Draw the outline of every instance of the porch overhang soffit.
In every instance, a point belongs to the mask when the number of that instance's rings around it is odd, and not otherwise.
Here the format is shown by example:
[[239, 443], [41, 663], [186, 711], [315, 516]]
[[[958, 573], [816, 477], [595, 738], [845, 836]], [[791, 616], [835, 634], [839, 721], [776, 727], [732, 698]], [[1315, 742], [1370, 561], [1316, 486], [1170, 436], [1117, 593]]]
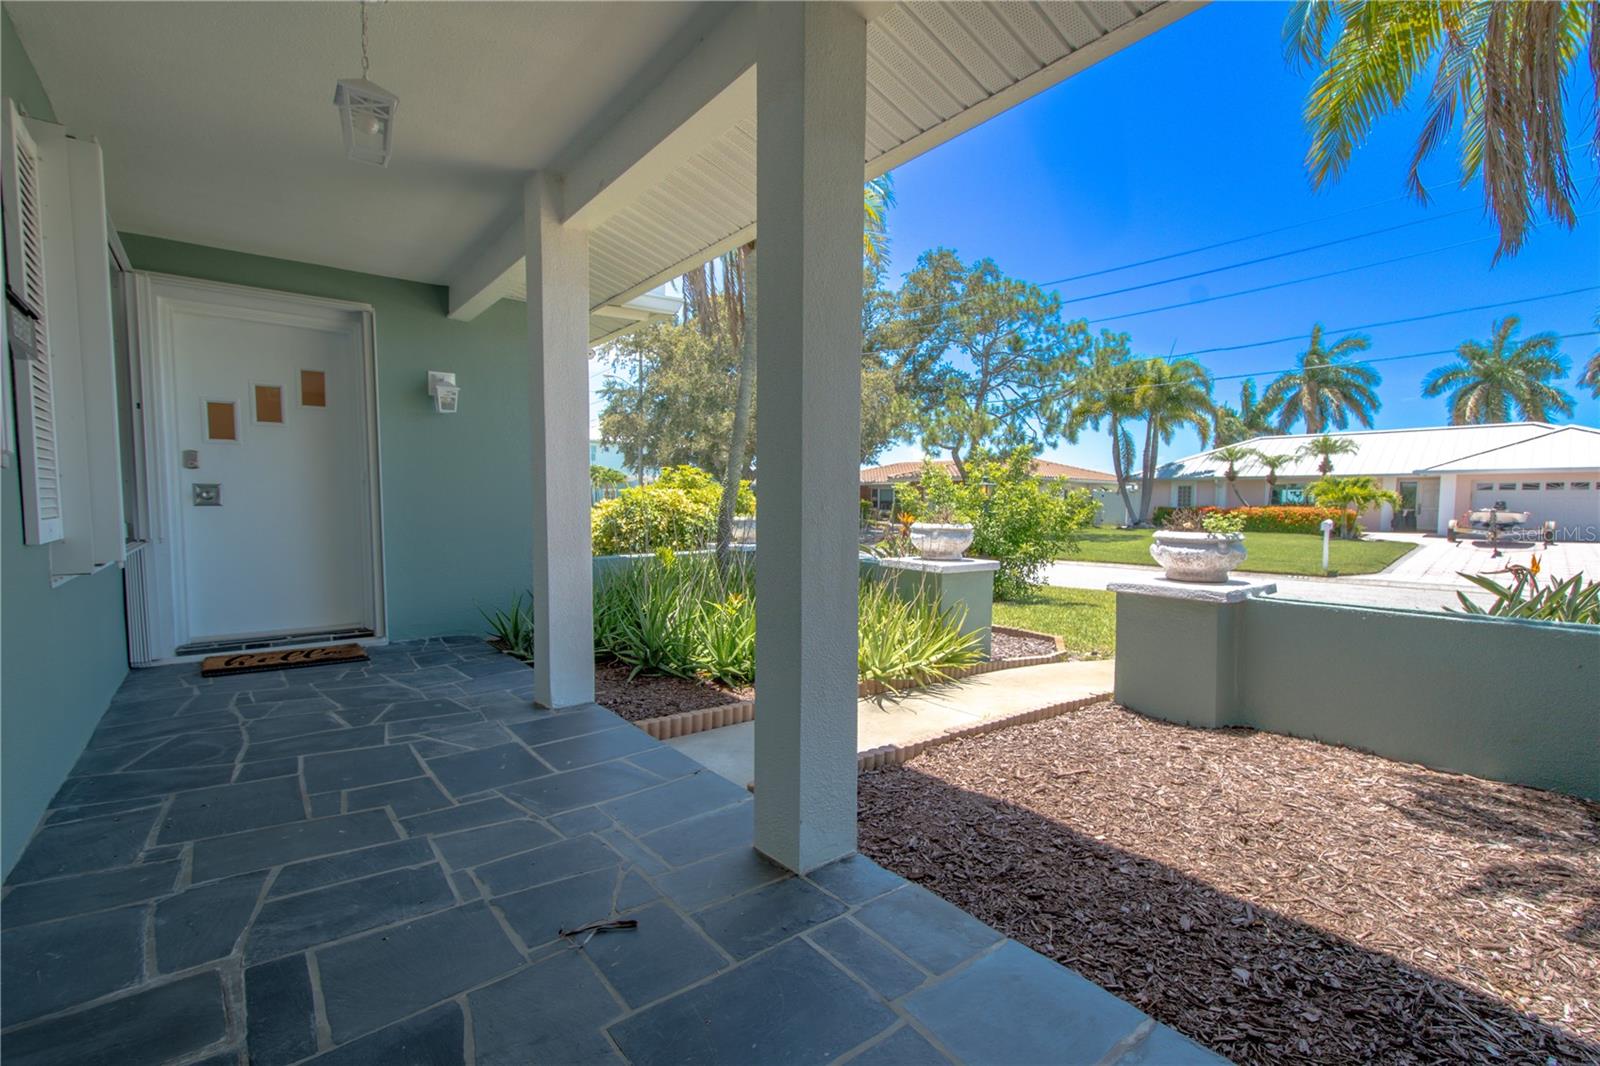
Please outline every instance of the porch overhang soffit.
[[[589, 232], [591, 308], [622, 307], [654, 288], [755, 236], [755, 97], [758, 12], [754, 3], [733, 4], [699, 36], [653, 65], [603, 110], [608, 117], [579, 132], [550, 168], [563, 176], [562, 217]], [[947, 5], [922, 1], [857, 4], [868, 20], [867, 141], [863, 179], [879, 176], [1149, 35], [1203, 5], [1187, 0], [1108, 0], [1086, 3], [982, 3]], [[450, 317], [469, 320], [502, 298], [525, 299], [520, 212], [510, 203], [503, 220], [483, 235], [450, 274]], [[591, 337], [615, 334], [614, 320], [591, 329]]]

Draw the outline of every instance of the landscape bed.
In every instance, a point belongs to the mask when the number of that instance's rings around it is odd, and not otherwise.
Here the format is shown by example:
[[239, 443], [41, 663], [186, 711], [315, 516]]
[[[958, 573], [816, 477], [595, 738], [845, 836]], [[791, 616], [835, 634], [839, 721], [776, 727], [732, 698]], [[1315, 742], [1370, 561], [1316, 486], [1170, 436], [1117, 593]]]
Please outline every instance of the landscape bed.
[[1546, 792], [1430, 770], [1312, 741], [1236, 729], [1205, 731], [1161, 723], [1105, 702], [1076, 712], [951, 743], [900, 766], [860, 775], [860, 851], [1238, 1062], [1595, 1061], [1600, 1047], [1600, 805]]
[[[689, 678], [650, 672], [634, 673], [628, 665], [604, 658], [595, 664], [596, 702], [629, 721], [639, 723], [715, 709], [725, 709], [734, 716], [727, 723], [749, 720], [748, 706], [754, 699], [754, 686], [731, 686], [702, 678]], [[990, 660], [950, 671], [952, 678], [1053, 661], [1068, 657], [1062, 650], [1061, 642], [1050, 634], [997, 625], [992, 630], [993, 650]], [[702, 723], [693, 728], [659, 730], [652, 725], [645, 731], [664, 736], [686, 735], [709, 726]], [[887, 690], [875, 682], [861, 682], [862, 695], [875, 695]], [[503, 643], [491, 639], [490, 643], [503, 653], [507, 652]]]
[[[1247, 532], [1244, 540], [1249, 557], [1237, 571], [1244, 572], [1321, 576], [1321, 536], [1300, 533]], [[1155, 566], [1149, 550], [1154, 529], [1097, 528], [1078, 533], [1079, 549], [1061, 560], [1065, 562], [1086, 562]], [[1369, 538], [1357, 540], [1332, 539], [1330, 543], [1330, 573], [1352, 575], [1380, 572], [1418, 546], [1415, 542]]]

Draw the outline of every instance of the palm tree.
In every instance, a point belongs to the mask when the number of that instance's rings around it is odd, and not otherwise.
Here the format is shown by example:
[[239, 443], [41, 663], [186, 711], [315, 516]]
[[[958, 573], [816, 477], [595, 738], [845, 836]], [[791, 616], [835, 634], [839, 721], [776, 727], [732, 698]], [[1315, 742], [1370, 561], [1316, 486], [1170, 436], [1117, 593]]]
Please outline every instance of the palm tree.
[[1355, 454], [1359, 449], [1355, 443], [1347, 438], [1342, 438], [1324, 434], [1314, 438], [1300, 448], [1296, 456], [1302, 458], [1310, 458], [1314, 457], [1319, 459], [1318, 468], [1324, 479], [1331, 474], [1333, 467], [1332, 458], [1338, 455]]
[[1216, 449], [1210, 454], [1213, 459], [1227, 464], [1224, 476], [1228, 484], [1229, 489], [1242, 506], [1247, 506], [1246, 502], [1236, 489], [1235, 484], [1238, 474], [1237, 468], [1238, 464], [1254, 460], [1258, 454], [1252, 449], [1239, 444], [1231, 444]]
[[1211, 396], [1212, 381], [1210, 375], [1200, 363], [1187, 357], [1171, 361], [1151, 357], [1140, 361], [1139, 377], [1133, 393], [1135, 408], [1145, 423], [1145, 440], [1141, 471], [1141, 490], [1139, 525], [1148, 525], [1153, 499], [1153, 483], [1156, 471], [1159, 444], [1169, 442], [1178, 428], [1188, 424], [1196, 430], [1202, 447], [1208, 443], [1213, 402]]
[[1332, 477], [1325, 473], [1323, 479], [1309, 487], [1308, 493], [1319, 506], [1337, 507], [1345, 510], [1345, 518], [1340, 531], [1341, 537], [1352, 537], [1359, 524], [1359, 515], [1386, 502], [1398, 508], [1402, 500], [1397, 492], [1381, 488], [1376, 480], [1366, 476]]
[[1074, 385], [1072, 410], [1064, 429], [1067, 439], [1075, 443], [1084, 428], [1099, 429], [1105, 423], [1111, 440], [1113, 472], [1126, 515], [1131, 522], [1137, 518], [1127, 489], [1134, 463], [1134, 441], [1125, 424], [1139, 415], [1135, 394], [1139, 376], [1139, 362], [1129, 357], [1127, 335], [1104, 331], [1093, 341], [1093, 350], [1089, 363], [1080, 373]]
[[[1589, 387], [1593, 397], [1600, 398], [1600, 349], [1597, 349], [1590, 357], [1584, 369], [1577, 382], [1580, 387]], [[1600, 313], [1597, 313], [1594, 320], [1595, 327], [1600, 331]]]
[[1454, 425], [1510, 422], [1513, 408], [1519, 420], [1544, 421], [1550, 413], [1569, 415], [1573, 412], [1573, 397], [1550, 381], [1566, 376], [1570, 365], [1559, 349], [1559, 339], [1553, 332], [1540, 333], [1518, 343], [1515, 338], [1521, 322], [1517, 315], [1509, 315], [1494, 324], [1491, 342], [1464, 341], [1458, 348], [1458, 361], [1431, 370], [1423, 379], [1422, 394], [1430, 398], [1449, 393], [1450, 421]]
[[[1462, 185], [1481, 173], [1487, 212], [1495, 217], [1501, 238], [1495, 256], [1516, 252], [1525, 240], [1537, 207], [1570, 230], [1576, 224], [1576, 190], [1569, 171], [1569, 143], [1563, 106], [1568, 74], [1587, 60], [1589, 75], [1599, 96], [1600, 6], [1589, 1], [1504, 3], [1493, 0], [1434, 0], [1406, 3], [1369, 3], [1364, 0], [1298, 0], [1285, 25], [1286, 49], [1291, 58], [1318, 70], [1304, 111], [1312, 139], [1306, 161], [1314, 187], [1342, 174], [1381, 116], [1412, 107], [1414, 82], [1434, 71], [1424, 120], [1407, 175], [1408, 190], [1420, 203], [1428, 202], [1420, 174], [1424, 161], [1446, 142], [1459, 113]], [[1599, 124], [1591, 136], [1600, 151]]]
[[1273, 454], [1263, 453], [1258, 451], [1255, 455], [1256, 461], [1264, 468], [1267, 485], [1266, 503], [1269, 507], [1272, 503], [1279, 469], [1298, 459], [1296, 454]]
[[1307, 349], [1298, 356], [1296, 369], [1282, 375], [1270, 384], [1263, 397], [1262, 404], [1277, 414], [1277, 429], [1285, 433], [1299, 420], [1304, 419], [1306, 432], [1319, 435], [1330, 425], [1339, 429], [1347, 428], [1352, 417], [1363, 426], [1370, 428], [1381, 403], [1375, 391], [1382, 379], [1377, 371], [1353, 361], [1355, 355], [1370, 348], [1370, 339], [1360, 334], [1349, 335], [1325, 348], [1322, 327], [1320, 323], [1313, 326]]
[[1265, 404], [1258, 401], [1255, 379], [1246, 379], [1241, 383], [1238, 407], [1223, 402], [1216, 406], [1213, 421], [1213, 440], [1218, 445], [1226, 445], [1240, 442], [1256, 436], [1269, 434], [1273, 431], [1271, 411]]

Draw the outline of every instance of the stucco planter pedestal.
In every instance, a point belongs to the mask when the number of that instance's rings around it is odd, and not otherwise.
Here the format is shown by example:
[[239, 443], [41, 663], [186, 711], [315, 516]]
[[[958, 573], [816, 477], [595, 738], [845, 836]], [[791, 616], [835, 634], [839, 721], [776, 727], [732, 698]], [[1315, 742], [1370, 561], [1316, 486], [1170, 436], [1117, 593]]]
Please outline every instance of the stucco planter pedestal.
[[952, 560], [962, 558], [963, 553], [974, 539], [974, 528], [968, 524], [914, 522], [909, 529], [909, 535], [913, 545], [923, 558], [938, 560]]
[[1243, 534], [1217, 534], [1202, 532], [1182, 532], [1157, 530], [1150, 548], [1151, 555], [1162, 567], [1168, 580], [1196, 583], [1222, 583], [1228, 581], [1230, 572], [1245, 561], [1247, 555]]

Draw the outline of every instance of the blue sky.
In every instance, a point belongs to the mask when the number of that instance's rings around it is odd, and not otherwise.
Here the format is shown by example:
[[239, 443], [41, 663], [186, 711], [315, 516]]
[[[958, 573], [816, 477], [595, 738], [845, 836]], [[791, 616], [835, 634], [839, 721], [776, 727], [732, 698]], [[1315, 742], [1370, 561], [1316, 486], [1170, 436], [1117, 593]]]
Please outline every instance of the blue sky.
[[[1338, 183], [1313, 192], [1302, 161], [1307, 141], [1301, 114], [1309, 78], [1284, 62], [1279, 41], [1286, 4], [1215, 3], [893, 172], [898, 203], [890, 215], [891, 272], [896, 284], [924, 249], [947, 245], [967, 260], [989, 256], [1008, 274], [1038, 282], [1082, 274], [1302, 222], [1307, 225], [1226, 248], [1057, 286], [1071, 316], [1131, 333], [1135, 352], [1160, 355], [1308, 334], [1316, 320], [1333, 329], [1600, 285], [1600, 216], [1581, 220], [1574, 231], [1543, 227], [1516, 257], [1491, 266], [1495, 229], [1483, 216], [1480, 185], [1457, 189], [1455, 157], [1448, 149], [1430, 163], [1424, 179], [1441, 185], [1426, 209], [1403, 197], [1403, 180], [1420, 119], [1412, 113], [1386, 119]], [[1494, 318], [1521, 310], [1524, 331], [1589, 332], [1600, 297], [1596, 291], [1368, 331], [1374, 358], [1453, 348], [1463, 339], [1488, 336]], [[1444, 422], [1444, 402], [1420, 397], [1420, 378], [1448, 355], [1382, 364], [1380, 429]], [[1217, 376], [1257, 371], [1261, 388], [1305, 346], [1292, 341], [1199, 357]], [[1418, 225], [1258, 265], [1089, 301], [1082, 297], [1411, 222]], [[1136, 317], [1115, 316], [1469, 242], [1474, 243], [1332, 278]], [[1045, 450], [1051, 459], [1108, 469], [1109, 447], [1102, 434]], [[1586, 212], [1600, 206], [1590, 161], [1577, 167]], [[1591, 102], [1579, 97], [1568, 105], [1572, 137], [1581, 142]], [[1600, 425], [1600, 404], [1567, 384], [1580, 399], [1575, 420]], [[1600, 337], [1563, 342], [1575, 371]], [[1199, 442], [1189, 432], [1162, 449], [1169, 458], [1194, 451]], [[882, 461], [917, 457], [919, 448], [900, 445]], [[1216, 396], [1236, 401], [1238, 382], [1220, 381]]]

